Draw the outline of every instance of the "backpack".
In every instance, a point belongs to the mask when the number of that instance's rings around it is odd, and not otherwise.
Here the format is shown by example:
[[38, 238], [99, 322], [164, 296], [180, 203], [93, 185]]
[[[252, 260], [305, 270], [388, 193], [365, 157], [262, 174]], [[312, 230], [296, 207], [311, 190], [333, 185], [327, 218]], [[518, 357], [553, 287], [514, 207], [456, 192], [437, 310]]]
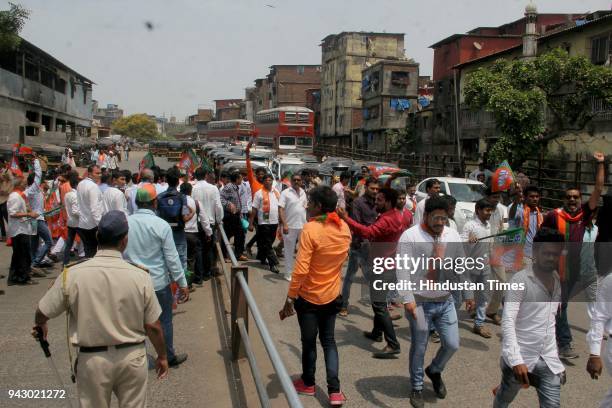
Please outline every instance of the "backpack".
[[158, 196], [158, 207], [157, 205], [158, 216], [168, 222], [173, 230], [177, 230], [184, 229], [185, 223], [183, 219], [183, 209], [186, 204], [185, 195], [175, 190], [164, 192]]

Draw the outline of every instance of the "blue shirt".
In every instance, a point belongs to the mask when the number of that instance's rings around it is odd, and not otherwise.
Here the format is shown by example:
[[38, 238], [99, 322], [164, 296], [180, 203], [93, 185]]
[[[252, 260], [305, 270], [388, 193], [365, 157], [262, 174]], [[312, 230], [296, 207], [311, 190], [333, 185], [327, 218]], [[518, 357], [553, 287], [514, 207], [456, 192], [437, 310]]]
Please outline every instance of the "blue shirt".
[[44, 211], [44, 196], [42, 192], [38, 183], [34, 182], [25, 190], [26, 196], [28, 200], [31, 210], [39, 214], [38, 220], [44, 220], [44, 216], [42, 215]]
[[173, 281], [177, 282], [180, 287], [187, 287], [187, 283], [174, 241], [171, 228], [167, 222], [157, 216], [150, 209], [138, 209], [134, 214], [128, 217], [129, 230], [128, 235], [128, 244], [123, 254], [125, 258], [136, 264], [144, 266], [148, 269], [155, 291], [162, 290]]

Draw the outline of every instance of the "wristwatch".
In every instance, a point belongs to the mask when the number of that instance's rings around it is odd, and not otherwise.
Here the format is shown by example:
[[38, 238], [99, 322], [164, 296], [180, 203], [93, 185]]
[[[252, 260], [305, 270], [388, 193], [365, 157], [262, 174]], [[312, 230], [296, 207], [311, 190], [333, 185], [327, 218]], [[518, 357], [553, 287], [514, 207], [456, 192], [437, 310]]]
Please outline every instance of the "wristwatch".
[[290, 297], [287, 297], [286, 302], [289, 304], [293, 304], [295, 301], [296, 300]]

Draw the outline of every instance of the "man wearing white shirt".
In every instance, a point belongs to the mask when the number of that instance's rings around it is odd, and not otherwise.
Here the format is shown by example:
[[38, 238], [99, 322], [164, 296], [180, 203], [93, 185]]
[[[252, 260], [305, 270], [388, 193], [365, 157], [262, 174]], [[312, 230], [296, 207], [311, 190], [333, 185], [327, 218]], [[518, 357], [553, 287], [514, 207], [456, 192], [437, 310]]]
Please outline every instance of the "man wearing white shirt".
[[253, 199], [252, 210], [249, 220], [249, 231], [254, 231], [254, 220], [256, 216], [258, 221], [257, 244], [258, 247], [257, 258], [263, 265], [267, 264], [273, 273], [280, 273], [277, 266], [279, 262], [272, 247], [275, 239], [279, 221], [278, 209], [280, 197], [280, 193], [272, 187], [273, 182], [272, 175], [266, 174], [263, 180], [263, 187], [255, 195]]
[[[486, 191], [486, 196], [489, 201], [496, 205], [490, 219], [491, 229], [491, 236], [503, 232], [508, 222], [508, 208], [501, 203], [501, 193], [492, 191], [489, 186]], [[502, 247], [498, 248], [493, 246], [491, 254], [491, 270], [493, 278], [503, 282], [507, 282], [506, 271], [503, 261], [503, 254], [504, 252]], [[493, 289], [491, 293], [489, 304], [486, 311], [486, 316], [492, 320], [494, 324], [501, 325], [501, 318], [498, 314], [503, 294], [503, 291]]]
[[495, 391], [494, 408], [504, 408], [510, 405], [521, 388], [525, 385], [532, 385], [537, 389], [540, 407], [560, 407], [560, 387], [563, 380], [565, 369], [559, 357], [555, 333], [556, 316], [561, 300], [561, 291], [560, 280], [557, 270], [563, 249], [564, 237], [552, 229], [543, 228], [538, 231], [533, 240], [533, 264], [520, 271], [509, 281], [518, 288], [506, 292], [504, 310], [502, 321], [502, 356], [501, 363], [502, 381]]
[[491, 225], [489, 221], [495, 205], [486, 199], [481, 199], [475, 205], [475, 218], [466, 222], [461, 235], [462, 240], [465, 244], [465, 251], [467, 257], [475, 260], [481, 258], [485, 263], [485, 267], [481, 270], [470, 270], [470, 281], [477, 283], [481, 283], [486, 289], [476, 291], [475, 295], [476, 305], [474, 320], [474, 325], [472, 331], [484, 338], [492, 338], [491, 332], [484, 326], [486, 310], [489, 297], [488, 282], [491, 273], [489, 264], [492, 238], [488, 238], [491, 234]]
[[280, 220], [282, 227], [284, 248], [285, 268], [285, 274], [284, 278], [290, 282], [295, 260], [295, 247], [303, 227], [306, 222], [306, 218], [307, 198], [306, 193], [302, 187], [302, 180], [300, 174], [294, 174], [291, 179], [291, 187], [284, 190], [280, 195], [279, 210]]
[[107, 188], [103, 195], [103, 215], [114, 210], [121, 211], [128, 215], [126, 195], [120, 190], [125, 187], [126, 181], [125, 176], [120, 171], [116, 169], [112, 171], [111, 186]]
[[[448, 201], [442, 197], [433, 197], [427, 200], [422, 222], [406, 230], [399, 239], [396, 255], [401, 258], [425, 258], [426, 262], [422, 262], [418, 266], [397, 268], [397, 282], [415, 285], [415, 291], [406, 285], [399, 293], [410, 323], [411, 341], [409, 360], [409, 369], [412, 388], [410, 402], [413, 407], [420, 408], [424, 406], [423, 391], [425, 374], [431, 379], [435, 394], [441, 399], [446, 397], [447, 391], [441, 376], [446, 365], [459, 347], [459, 332], [457, 315], [453, 295], [450, 291], [436, 288], [422, 287], [425, 283], [433, 281], [442, 284], [461, 285], [468, 312], [474, 308], [473, 292], [466, 286], [470, 281], [467, 273], [442, 266], [446, 262], [434, 261], [448, 259], [457, 260], [465, 257], [459, 234], [446, 225], [448, 218]], [[441, 345], [432, 362], [427, 368], [423, 369], [426, 350], [431, 327], [436, 329], [441, 339]]]
[[203, 271], [202, 246], [202, 241], [209, 241], [212, 235], [212, 231], [210, 227], [210, 223], [204, 211], [199, 211], [199, 203], [194, 200], [191, 196], [193, 187], [190, 183], [186, 182], [180, 185], [180, 192], [186, 196], [187, 204], [191, 214], [185, 222], [185, 232], [188, 249], [188, 262], [194, 273], [193, 283], [200, 286], [204, 280], [210, 280], [210, 276], [206, 277]]
[[417, 204], [416, 209], [414, 220], [414, 225], [419, 224], [423, 221], [423, 217], [425, 208], [425, 204], [428, 198], [440, 196], [441, 184], [438, 179], [433, 178], [427, 180], [425, 186], [428, 197], [422, 200]]
[[[593, 379], [598, 379], [602, 372], [602, 352], [608, 374], [612, 377], [612, 273], [606, 276], [600, 283], [598, 290], [597, 298], [591, 318], [591, 324], [589, 332], [587, 334], [587, 341], [590, 351], [590, 355], [587, 366], [587, 370]], [[612, 388], [610, 388], [600, 405], [601, 408], [612, 407]], [[603, 343], [602, 339], [607, 335], [609, 341]], [[602, 351], [602, 343], [605, 344]]]
[[87, 170], [88, 177], [81, 181], [77, 187], [77, 198], [80, 212], [78, 228], [77, 232], [83, 243], [85, 248], [85, 256], [90, 259], [97, 253], [97, 227], [103, 212], [102, 194], [98, 186], [101, 175], [101, 169], [97, 166], [89, 166]]
[[343, 172], [340, 176], [339, 180], [332, 188], [338, 197], [337, 209], [338, 208], [346, 209], [346, 202], [345, 191], [347, 187], [350, 180], [351, 175], [347, 172]]
[[212, 276], [212, 271], [213, 267], [216, 263], [216, 253], [214, 244], [216, 237], [216, 226], [222, 223], [224, 213], [220, 197], [220, 193], [218, 189], [215, 185], [208, 183], [205, 179], [210, 170], [201, 167], [195, 170], [195, 177], [197, 181], [193, 188], [192, 195], [193, 199], [199, 203], [200, 212], [204, 212], [210, 222], [210, 226], [213, 232], [211, 240], [203, 242], [202, 249], [202, 253], [204, 269], [204, 278]]
[[[79, 211], [76, 188], [77, 188], [79, 181], [79, 174], [75, 171], [70, 171], [67, 175], [68, 182], [70, 182], [71, 190], [65, 194], [63, 203], [67, 216], [67, 238], [64, 245], [63, 264], [65, 265], [69, 263], [71, 250], [72, 249], [77, 232], [79, 221]], [[79, 244], [81, 247], [82, 243]]]

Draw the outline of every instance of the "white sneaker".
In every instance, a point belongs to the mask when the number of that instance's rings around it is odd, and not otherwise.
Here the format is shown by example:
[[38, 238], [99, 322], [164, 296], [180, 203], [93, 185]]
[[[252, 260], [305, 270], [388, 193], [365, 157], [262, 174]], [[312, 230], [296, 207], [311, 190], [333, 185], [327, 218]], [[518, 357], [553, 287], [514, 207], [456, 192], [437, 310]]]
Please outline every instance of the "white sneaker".
[[289, 282], [291, 282], [292, 278], [291, 279], [291, 275], [283, 274], [284, 279]]

